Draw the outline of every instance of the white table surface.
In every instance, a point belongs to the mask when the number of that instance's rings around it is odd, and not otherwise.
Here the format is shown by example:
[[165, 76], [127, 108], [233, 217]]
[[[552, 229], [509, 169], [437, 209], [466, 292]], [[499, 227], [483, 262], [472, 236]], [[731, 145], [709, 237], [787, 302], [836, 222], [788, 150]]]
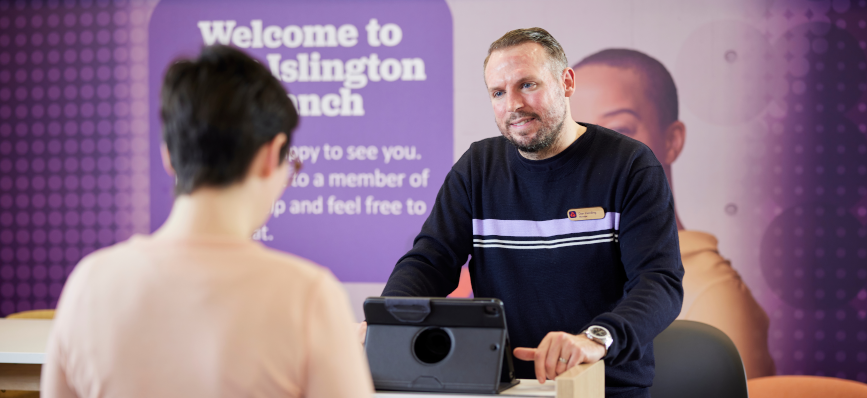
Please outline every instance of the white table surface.
[[[519, 384], [499, 394], [498, 396], [523, 397], [556, 397], [555, 382], [551, 380], [546, 381], [545, 384], [540, 384], [536, 379], [521, 379]], [[379, 391], [375, 393], [375, 398], [466, 398], [493, 397], [496, 395], [486, 394], [477, 394], [435, 393], [405, 392], [390, 392]]]
[[44, 364], [46, 345], [53, 320], [35, 319], [0, 319], [0, 363], [31, 364]]

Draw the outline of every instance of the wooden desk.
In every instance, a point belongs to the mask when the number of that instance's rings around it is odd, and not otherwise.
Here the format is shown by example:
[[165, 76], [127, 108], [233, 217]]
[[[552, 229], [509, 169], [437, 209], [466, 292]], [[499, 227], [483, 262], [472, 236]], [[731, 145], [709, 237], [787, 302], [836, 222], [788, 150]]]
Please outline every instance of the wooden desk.
[[38, 391], [41, 366], [45, 358], [46, 345], [50, 330], [53, 324], [53, 320], [31, 319], [0, 319], [0, 390]]

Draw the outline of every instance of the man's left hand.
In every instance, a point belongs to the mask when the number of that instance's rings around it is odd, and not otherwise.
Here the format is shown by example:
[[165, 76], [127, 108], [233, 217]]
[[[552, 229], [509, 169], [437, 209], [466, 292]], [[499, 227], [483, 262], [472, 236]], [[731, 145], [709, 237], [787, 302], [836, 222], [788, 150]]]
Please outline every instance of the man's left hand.
[[594, 363], [604, 357], [607, 351], [603, 345], [589, 339], [583, 335], [573, 335], [563, 332], [549, 332], [537, 348], [527, 348], [519, 347], [514, 349], [514, 356], [520, 360], [529, 361], [535, 361], [535, 369], [537, 378], [540, 383], [544, 383], [546, 379], [552, 379], [578, 364], [585, 363]]

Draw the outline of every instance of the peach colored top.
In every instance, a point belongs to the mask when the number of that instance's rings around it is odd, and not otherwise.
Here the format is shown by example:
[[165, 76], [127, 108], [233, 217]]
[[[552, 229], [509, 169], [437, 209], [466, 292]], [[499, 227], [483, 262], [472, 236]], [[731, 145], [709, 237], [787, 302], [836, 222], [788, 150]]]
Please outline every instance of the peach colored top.
[[173, 239], [136, 236], [130, 240], [96, 252], [82, 260], [71, 275], [61, 296], [43, 367], [41, 385], [43, 397], [371, 397], [373, 389], [366, 359], [357, 338], [346, 293], [329, 271], [306, 260], [267, 248], [256, 242], [238, 239]]
[[775, 366], [769, 352], [768, 343], [769, 320], [765, 312], [756, 301], [736, 270], [732, 268], [730, 262], [721, 256], [718, 251], [717, 240], [714, 236], [703, 232], [683, 230], [679, 232], [681, 254], [685, 272], [683, 281], [684, 295], [682, 310], [677, 319], [691, 320], [708, 324], [721, 330], [734, 342], [744, 362], [747, 378], [775, 375]]

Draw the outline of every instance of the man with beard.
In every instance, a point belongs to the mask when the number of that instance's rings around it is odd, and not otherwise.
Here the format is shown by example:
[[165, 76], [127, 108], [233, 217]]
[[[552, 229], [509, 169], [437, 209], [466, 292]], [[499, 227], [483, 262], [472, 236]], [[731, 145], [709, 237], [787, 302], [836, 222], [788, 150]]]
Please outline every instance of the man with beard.
[[504, 301], [514, 356], [527, 362], [515, 363], [518, 378], [552, 379], [579, 363], [606, 362], [606, 396], [647, 397], [654, 373], [652, 341], [679, 314], [683, 296], [681, 281], [683, 276], [672, 197], [664, 171], [647, 145], [600, 126], [572, 121], [569, 99], [575, 92], [575, 80], [560, 44], [542, 28], [513, 30], [491, 44], [484, 66], [485, 81], [501, 136], [474, 143], [447, 175], [436, 201], [411, 250], [399, 260], [384, 289], [383, 296], [445, 296], [457, 287], [461, 268], [471, 254], [469, 269], [476, 297], [496, 297]]

